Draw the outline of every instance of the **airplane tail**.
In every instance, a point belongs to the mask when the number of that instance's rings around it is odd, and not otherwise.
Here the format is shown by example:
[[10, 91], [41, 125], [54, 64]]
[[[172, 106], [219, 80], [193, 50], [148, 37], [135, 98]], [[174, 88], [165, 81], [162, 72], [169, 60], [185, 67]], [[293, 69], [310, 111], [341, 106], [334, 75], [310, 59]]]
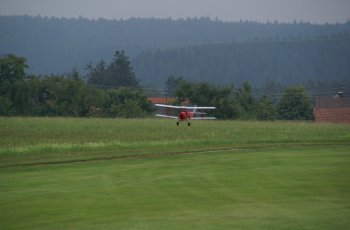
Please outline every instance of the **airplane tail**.
[[195, 104], [193, 111], [193, 114], [196, 114], [197, 110], [196, 106], [197, 107]]
[[201, 112], [197, 111], [197, 106], [195, 105], [192, 112], [192, 113], [194, 117], [198, 116], [196, 117], [201, 116], [202, 117], [203, 116], [207, 113], [205, 112]]

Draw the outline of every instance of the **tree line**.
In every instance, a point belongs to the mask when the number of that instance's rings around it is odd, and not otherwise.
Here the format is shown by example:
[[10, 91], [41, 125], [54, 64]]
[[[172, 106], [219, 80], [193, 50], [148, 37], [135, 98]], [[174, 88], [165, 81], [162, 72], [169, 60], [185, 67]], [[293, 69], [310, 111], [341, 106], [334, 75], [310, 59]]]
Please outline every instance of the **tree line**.
[[306, 90], [303, 86], [290, 86], [286, 88], [280, 100], [275, 103], [267, 96], [263, 95], [258, 98], [253, 96], [251, 84], [247, 81], [243, 82], [240, 88], [236, 88], [232, 85], [222, 86], [215, 86], [209, 83], [203, 82], [190, 82], [185, 80], [181, 77], [170, 76], [166, 83], [168, 89], [173, 92], [178, 104], [184, 101], [189, 100], [192, 104], [216, 106], [216, 110], [210, 113], [215, 116], [222, 119], [260, 120], [309, 120], [313, 119], [313, 108], [311, 100]]
[[[141, 90], [127, 88], [128, 85], [120, 82], [117, 88], [106, 89], [102, 89], [87, 83], [79, 73], [75, 70], [65, 75], [56, 75], [44, 76], [26, 75], [25, 71], [27, 67], [26, 59], [22, 57], [18, 57], [10, 54], [0, 58], [0, 115], [5, 116], [62, 116], [85, 117], [95, 116], [98, 117], [124, 117], [124, 118], [149, 116], [153, 112], [153, 107]], [[132, 72], [129, 66], [115, 67], [115, 64], [126, 60], [124, 54], [117, 52], [115, 62], [110, 63], [115, 69], [115, 74], [110, 74], [114, 78], [119, 78], [126, 75], [122, 71], [130, 74]], [[136, 84], [136, 79], [133, 80]]]
[[[10, 54], [0, 57], [0, 116], [41, 116], [106, 117], [121, 117], [126, 118], [151, 116], [155, 109], [147, 99], [144, 91], [139, 88], [139, 84], [129, 60], [123, 51], [116, 51], [112, 62], [107, 65], [101, 61], [95, 65], [89, 63], [87, 67], [89, 73], [85, 79], [75, 70], [65, 75], [59, 76], [46, 76], [26, 75], [27, 66], [25, 58]], [[180, 104], [186, 100], [190, 100], [192, 104], [216, 106], [218, 108], [212, 113], [220, 119], [271, 120], [277, 119], [296, 120], [307, 120], [312, 119], [312, 104], [306, 90], [301, 86], [288, 87], [280, 101], [275, 105], [266, 95], [258, 99], [252, 95], [252, 88], [249, 82], [245, 81], [239, 89], [235, 89], [233, 85], [223, 86], [217, 86], [204, 82], [190, 82], [181, 77], [169, 76], [166, 82], [167, 87], [177, 99], [176, 103]]]

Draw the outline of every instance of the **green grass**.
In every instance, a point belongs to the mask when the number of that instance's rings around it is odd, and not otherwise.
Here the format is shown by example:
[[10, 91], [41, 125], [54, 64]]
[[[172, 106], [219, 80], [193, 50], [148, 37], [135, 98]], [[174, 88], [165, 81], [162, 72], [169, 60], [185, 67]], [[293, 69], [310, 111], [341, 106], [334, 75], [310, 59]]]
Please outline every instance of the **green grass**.
[[195, 154], [81, 163], [45, 166], [18, 167], [2, 169], [0, 175], [0, 221], [3, 229], [160, 229], [347, 229], [350, 224], [350, 167], [349, 146], [331, 147], [294, 147], [263, 150], [246, 150], [199, 154]]
[[191, 151], [198, 151], [212, 149], [249, 148], [256, 147], [290, 145], [313, 145], [345, 143], [350, 143], [350, 125], [318, 124], [307, 122], [252, 122], [230, 121], [195, 121], [190, 128], [184, 125], [176, 127], [174, 120], [150, 119], [85, 119], [63, 118], [0, 118], [0, 166], [18, 163], [31, 163], [53, 161], [53, 162], [102, 158], [161, 153]]
[[244, 122], [232, 121], [194, 122], [190, 128], [185, 126], [177, 127], [172, 120], [140, 119], [131, 120], [103, 119], [32, 118], [0, 118], [0, 229], [283, 229], [348, 229], [350, 225], [350, 125], [320, 124], [296, 122]]

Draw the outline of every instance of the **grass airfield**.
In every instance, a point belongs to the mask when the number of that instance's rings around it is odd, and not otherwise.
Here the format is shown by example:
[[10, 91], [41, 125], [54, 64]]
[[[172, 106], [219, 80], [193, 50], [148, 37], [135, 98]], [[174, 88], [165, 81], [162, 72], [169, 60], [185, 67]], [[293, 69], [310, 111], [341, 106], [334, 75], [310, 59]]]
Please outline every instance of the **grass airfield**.
[[150, 119], [82, 119], [60, 118], [0, 118], [0, 229], [349, 229], [350, 222], [350, 125], [291, 122], [195, 121], [190, 128], [184, 125], [176, 127], [174, 120]]

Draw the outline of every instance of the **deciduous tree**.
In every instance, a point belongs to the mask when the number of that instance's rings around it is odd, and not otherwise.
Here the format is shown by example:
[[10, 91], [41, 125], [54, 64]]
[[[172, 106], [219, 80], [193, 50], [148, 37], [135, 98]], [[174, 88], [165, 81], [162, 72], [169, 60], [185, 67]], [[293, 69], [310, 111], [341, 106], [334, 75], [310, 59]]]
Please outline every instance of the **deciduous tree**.
[[312, 106], [310, 98], [307, 93], [304, 87], [300, 86], [289, 86], [286, 90], [277, 107], [277, 112], [280, 118], [286, 120], [309, 120], [313, 118]]

